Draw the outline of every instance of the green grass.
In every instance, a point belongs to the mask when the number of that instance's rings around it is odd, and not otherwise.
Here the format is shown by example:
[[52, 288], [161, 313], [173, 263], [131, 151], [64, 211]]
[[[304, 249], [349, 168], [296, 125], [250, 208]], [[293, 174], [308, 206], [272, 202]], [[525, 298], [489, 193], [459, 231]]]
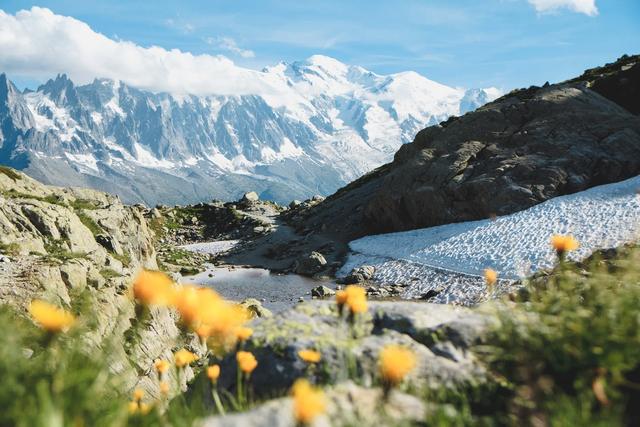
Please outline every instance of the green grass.
[[100, 271], [100, 273], [104, 279], [108, 280], [112, 278], [121, 277], [122, 277], [122, 275], [112, 269], [108, 268], [105, 268]]
[[14, 199], [30, 199], [66, 207], [67, 206], [59, 197], [54, 194], [50, 194], [44, 197], [34, 195], [21, 192], [14, 189], [3, 191], [1, 193], [4, 197]]
[[53, 240], [45, 243], [45, 249], [47, 253], [44, 258], [49, 261], [55, 264], [60, 262], [64, 262], [69, 260], [81, 258], [86, 258], [87, 253], [73, 252], [68, 250], [64, 248], [63, 243], [65, 242], [58, 240]]
[[95, 203], [97, 202], [87, 199], [76, 199], [69, 203], [71, 207], [76, 210], [94, 210], [99, 208], [99, 206]]
[[121, 255], [118, 254], [110, 251], [110, 255], [114, 258], [118, 260], [122, 263], [124, 267], [128, 267], [130, 266], [132, 262], [130, 254], [127, 252]]
[[100, 234], [104, 234], [105, 231], [89, 216], [85, 213], [81, 211], [76, 211], [75, 213], [82, 223], [84, 225], [90, 230], [94, 237]]
[[17, 243], [13, 242], [12, 243], [4, 244], [0, 243], [0, 253], [11, 256], [15, 256], [19, 255], [20, 251], [20, 247]]

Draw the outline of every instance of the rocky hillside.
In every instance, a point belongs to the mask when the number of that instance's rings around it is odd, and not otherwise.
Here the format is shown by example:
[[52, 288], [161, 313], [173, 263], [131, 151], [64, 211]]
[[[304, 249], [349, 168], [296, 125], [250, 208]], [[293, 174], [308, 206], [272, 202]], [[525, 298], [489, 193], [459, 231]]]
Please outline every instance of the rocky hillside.
[[598, 185], [620, 181], [640, 173], [640, 118], [638, 114], [637, 94], [640, 81], [640, 56], [624, 56], [614, 63], [585, 72], [583, 76], [563, 83], [517, 90], [475, 111], [420, 131], [412, 143], [401, 147], [393, 161], [343, 188], [320, 204], [293, 218], [299, 229], [322, 231], [339, 240], [349, 240], [369, 234], [422, 228], [441, 224], [479, 219], [516, 212], [557, 196], [576, 192]]
[[132, 277], [141, 267], [157, 269], [154, 235], [143, 216], [143, 207], [124, 206], [117, 197], [87, 189], [61, 188], [46, 186], [13, 169], [2, 167], [0, 171], [0, 288], [0, 304], [7, 304], [23, 312], [33, 299], [44, 299], [63, 307], [76, 307], [82, 303], [91, 309], [94, 332], [86, 338], [88, 348], [98, 351], [106, 338], [116, 339], [118, 351], [114, 356], [113, 366], [129, 387], [139, 383], [157, 394], [154, 384], [147, 377], [152, 361], [158, 358], [169, 358], [171, 349], [183, 343], [183, 338], [169, 310], [153, 310], [150, 324], [140, 334], [140, 340], [133, 341], [125, 339], [135, 317], [133, 300], [129, 293]]

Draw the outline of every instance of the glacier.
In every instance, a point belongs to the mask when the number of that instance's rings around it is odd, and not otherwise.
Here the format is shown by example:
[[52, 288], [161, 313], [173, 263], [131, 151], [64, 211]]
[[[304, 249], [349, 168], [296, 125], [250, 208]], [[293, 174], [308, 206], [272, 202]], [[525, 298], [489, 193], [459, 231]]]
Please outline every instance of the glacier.
[[364, 265], [372, 265], [376, 268], [374, 280], [379, 283], [410, 283], [403, 297], [417, 298], [434, 289], [440, 292], [430, 301], [463, 304], [473, 304], [490, 297], [482, 275], [485, 268], [493, 268], [500, 276], [497, 292], [507, 292], [515, 282], [543, 269], [551, 268], [557, 260], [549, 241], [553, 234], [571, 234], [579, 240], [580, 248], [568, 255], [569, 259], [578, 260], [586, 258], [596, 250], [612, 248], [640, 240], [640, 176], [622, 182], [600, 186], [569, 195], [554, 198], [525, 210], [493, 219], [449, 224], [411, 231], [369, 236], [350, 242], [351, 253], [338, 275], [346, 275], [352, 268]]

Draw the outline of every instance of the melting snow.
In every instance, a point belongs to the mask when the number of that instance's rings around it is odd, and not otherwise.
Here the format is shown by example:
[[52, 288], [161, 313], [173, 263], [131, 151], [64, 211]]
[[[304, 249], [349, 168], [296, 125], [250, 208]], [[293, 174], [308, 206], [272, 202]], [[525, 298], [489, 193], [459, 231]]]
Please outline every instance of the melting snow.
[[227, 251], [235, 247], [239, 242], [238, 240], [221, 240], [223, 241], [218, 241], [199, 243], [184, 245], [180, 247], [182, 248], [194, 252], [206, 254], [216, 254]]
[[548, 239], [554, 234], [572, 234], [580, 241], [581, 247], [570, 255], [573, 260], [583, 259], [598, 249], [610, 248], [640, 240], [640, 176], [622, 182], [601, 186], [570, 195], [555, 198], [523, 211], [490, 220], [457, 223], [423, 229], [367, 237], [351, 242], [350, 247], [353, 252], [339, 274], [345, 275], [356, 266], [367, 264], [376, 266], [375, 281], [382, 283], [410, 283], [405, 297], [417, 297], [432, 289], [440, 288], [441, 292], [433, 301], [439, 302], [474, 303], [486, 297], [482, 274], [484, 269], [489, 267], [499, 271], [502, 286], [508, 286], [514, 280], [528, 275], [538, 270], [553, 267], [555, 256]]

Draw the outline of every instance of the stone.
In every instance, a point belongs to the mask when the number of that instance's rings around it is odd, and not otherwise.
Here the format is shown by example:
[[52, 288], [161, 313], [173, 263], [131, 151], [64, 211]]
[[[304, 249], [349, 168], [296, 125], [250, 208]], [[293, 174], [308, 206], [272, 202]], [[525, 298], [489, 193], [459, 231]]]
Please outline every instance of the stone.
[[359, 267], [352, 269], [348, 276], [345, 277], [343, 281], [346, 284], [361, 284], [366, 282], [372, 279], [374, 275], [375, 271], [375, 267], [367, 265], [364, 265]]
[[436, 287], [438, 288], [430, 289], [421, 295], [420, 295], [419, 299], [426, 301], [427, 301], [435, 297], [444, 291], [444, 287]]
[[258, 195], [255, 191], [251, 191], [244, 194], [241, 200], [244, 202], [256, 202], [259, 200], [259, 196]]
[[[408, 347], [415, 352], [418, 362], [416, 370], [409, 376], [408, 381], [413, 389], [420, 390], [442, 387], [458, 387], [471, 382], [482, 382], [486, 377], [486, 371], [469, 350], [471, 344], [479, 341], [486, 328], [483, 317], [472, 311], [449, 306], [414, 302], [370, 302], [369, 312], [358, 318], [357, 328], [351, 330], [345, 318], [339, 318], [334, 301], [315, 301], [303, 303], [269, 318], [254, 319], [251, 324], [254, 333], [244, 346], [257, 357], [260, 368], [252, 374], [251, 381], [257, 396], [272, 395], [285, 392], [297, 378], [311, 375], [311, 380], [323, 383], [334, 383], [349, 377], [345, 360], [351, 360], [363, 384], [372, 384], [376, 381], [379, 351], [387, 345], [394, 344]], [[309, 373], [306, 364], [297, 355], [301, 349], [318, 349], [322, 354], [321, 368]], [[220, 386], [233, 388], [235, 382], [233, 354], [222, 360], [222, 371], [228, 373], [220, 375]]]
[[271, 311], [266, 308], [261, 304], [265, 300], [259, 301], [253, 298], [248, 298], [239, 303], [255, 318], [271, 317], [273, 315]]
[[301, 205], [303, 203], [299, 200], [294, 200], [290, 202], [289, 207], [290, 208], [292, 209], [297, 207]]
[[[347, 381], [325, 390], [327, 405], [326, 412], [314, 420], [313, 426], [378, 426], [383, 427], [390, 426], [420, 424], [424, 419], [427, 409], [425, 403], [417, 397], [398, 391], [393, 391], [387, 400], [382, 400], [382, 390], [378, 388], [366, 388]], [[248, 411], [221, 416], [206, 418], [201, 425], [205, 427], [233, 427], [237, 426], [250, 427], [268, 426], [273, 427], [295, 427], [299, 425], [293, 417], [293, 402], [291, 397], [285, 397], [266, 402]]]
[[321, 298], [326, 298], [335, 295], [335, 291], [334, 291], [329, 287], [322, 285], [316, 287], [311, 290], [311, 295], [312, 297]]
[[311, 276], [318, 273], [323, 270], [327, 262], [322, 254], [314, 251], [307, 255], [299, 258], [295, 261], [294, 266], [294, 270], [296, 274]]

